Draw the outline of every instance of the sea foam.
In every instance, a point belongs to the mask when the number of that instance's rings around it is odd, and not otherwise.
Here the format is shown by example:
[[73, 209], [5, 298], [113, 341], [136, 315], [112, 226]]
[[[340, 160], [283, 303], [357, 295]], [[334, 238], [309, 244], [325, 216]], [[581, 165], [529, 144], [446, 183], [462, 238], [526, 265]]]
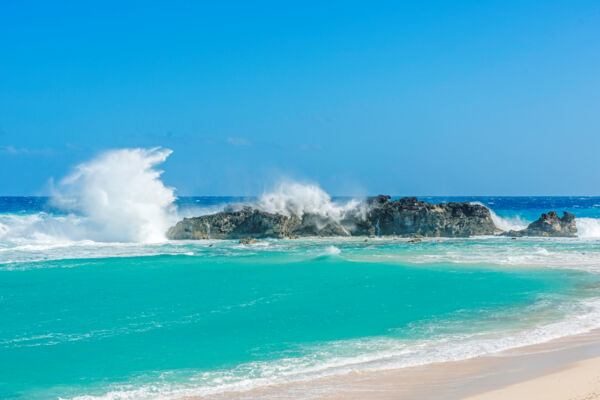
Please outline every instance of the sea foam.
[[478, 201], [471, 203], [481, 205], [487, 208], [490, 212], [492, 220], [496, 227], [504, 231], [517, 230], [525, 229], [527, 227], [528, 223], [518, 216], [508, 217], [502, 217], [497, 214], [491, 209], [482, 203]]
[[160, 178], [162, 171], [155, 169], [171, 154], [171, 150], [158, 148], [147, 149], [135, 148], [106, 151], [90, 161], [78, 165], [54, 187], [51, 204], [61, 210], [64, 215], [55, 215], [42, 212], [27, 215], [7, 214], [0, 216], [0, 240], [21, 244], [28, 243], [49, 244], [60, 242], [91, 240], [99, 242], [127, 242], [152, 243], [166, 241], [166, 230], [177, 221], [174, 189], [165, 186]]
[[165, 240], [165, 232], [176, 220], [174, 201], [174, 189], [166, 187], [160, 179], [161, 172], [154, 167], [162, 163], [171, 154], [171, 150], [158, 148], [148, 149], [135, 149], [122, 149], [109, 151], [88, 162], [79, 165], [66, 177], [60, 183], [54, 196], [54, 203], [68, 211], [76, 212], [86, 217], [85, 221], [87, 233], [94, 232], [92, 239], [103, 241], [159, 242]]
[[600, 219], [592, 218], [576, 218], [577, 233], [578, 237], [583, 238], [600, 238]]
[[316, 214], [325, 217], [331, 218], [338, 221], [348, 212], [358, 210], [361, 206], [362, 202], [356, 198], [344, 203], [341, 203], [332, 201], [331, 196], [316, 184], [307, 184], [291, 181], [282, 181], [272, 191], [264, 193], [256, 203], [256, 207], [266, 212], [277, 213], [289, 216], [292, 215], [302, 216], [305, 214]]

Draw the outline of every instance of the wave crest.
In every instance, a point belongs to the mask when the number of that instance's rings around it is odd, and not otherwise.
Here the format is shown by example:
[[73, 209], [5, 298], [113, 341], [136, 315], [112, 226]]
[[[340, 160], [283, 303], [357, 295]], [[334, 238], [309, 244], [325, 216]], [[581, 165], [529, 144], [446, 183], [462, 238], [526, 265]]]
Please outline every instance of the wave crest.
[[600, 219], [594, 218], [588, 218], [582, 217], [584, 218], [576, 218], [577, 233], [579, 238], [600, 238]]
[[266, 212], [282, 214], [287, 216], [294, 215], [301, 217], [305, 214], [314, 214], [333, 219], [337, 221], [341, 220], [347, 212], [356, 210], [361, 206], [361, 201], [353, 199], [345, 203], [340, 203], [332, 201], [331, 196], [317, 185], [313, 184], [303, 184], [296, 182], [288, 181], [284, 181], [277, 186], [273, 191], [263, 194], [257, 202], [256, 207]]
[[177, 221], [174, 189], [166, 187], [160, 179], [162, 172], [154, 167], [164, 162], [172, 150], [158, 148], [146, 149], [134, 148], [108, 151], [89, 161], [78, 165], [54, 188], [50, 204], [65, 213], [61, 216], [42, 212], [35, 214], [5, 214], [0, 217], [0, 239], [15, 243], [47, 243], [89, 240], [100, 242], [127, 242], [152, 243], [166, 241], [166, 230]]
[[526, 229], [529, 223], [518, 216], [508, 217], [502, 217], [497, 214], [490, 208], [484, 204], [478, 201], [470, 203], [472, 204], [477, 204], [486, 207], [489, 211], [491, 215], [492, 220], [497, 228], [501, 229], [503, 231], [518, 230]]
[[172, 151], [168, 149], [155, 148], [149, 149], [136, 148], [107, 151], [94, 159], [76, 166], [71, 174], [62, 179], [53, 197], [53, 204], [67, 211], [78, 213], [85, 217], [85, 232], [89, 239], [103, 241], [146, 242], [155, 242], [164, 241], [167, 229], [175, 222], [174, 189], [166, 187], [160, 179], [162, 172], [154, 168], [166, 160]]

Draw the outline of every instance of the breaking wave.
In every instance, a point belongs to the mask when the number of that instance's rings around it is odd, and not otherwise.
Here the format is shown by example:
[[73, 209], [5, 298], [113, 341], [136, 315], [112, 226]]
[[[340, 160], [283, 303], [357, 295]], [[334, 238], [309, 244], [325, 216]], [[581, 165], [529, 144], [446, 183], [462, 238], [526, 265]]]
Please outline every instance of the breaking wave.
[[331, 196], [317, 185], [313, 184], [302, 184], [297, 182], [285, 181], [277, 186], [273, 191], [263, 194], [257, 202], [256, 207], [266, 212], [283, 214], [288, 216], [293, 215], [302, 216], [305, 214], [316, 214], [325, 217], [331, 218], [337, 221], [341, 220], [347, 212], [358, 210], [361, 206], [362, 202], [356, 199], [351, 200], [345, 203], [340, 203], [332, 201]]
[[524, 229], [528, 226], [528, 222], [524, 221], [521, 217], [517, 216], [511, 217], [501, 217], [494, 212], [490, 209], [491, 216], [492, 220], [497, 227], [503, 231], [518, 230]]
[[164, 162], [172, 150], [157, 148], [147, 149], [135, 148], [106, 151], [90, 161], [77, 165], [53, 190], [51, 204], [61, 210], [65, 215], [54, 215], [42, 212], [37, 214], [21, 215], [9, 214], [3, 215], [0, 221], [0, 239], [15, 242], [31, 241], [44, 242], [91, 240], [101, 242], [129, 242], [152, 243], [166, 240], [165, 234], [167, 230], [177, 219], [174, 189], [166, 187], [160, 179], [162, 172], [154, 167]]
[[583, 238], [600, 238], [600, 219], [592, 218], [576, 218], [576, 224], [578, 233], [578, 237]]
[[519, 216], [506, 217], [502, 217], [497, 214], [491, 209], [482, 203], [478, 201], [475, 202], [472, 202], [472, 204], [477, 204], [486, 207], [490, 212], [492, 220], [496, 227], [504, 231], [517, 230], [525, 229], [529, 223], [524, 220]]

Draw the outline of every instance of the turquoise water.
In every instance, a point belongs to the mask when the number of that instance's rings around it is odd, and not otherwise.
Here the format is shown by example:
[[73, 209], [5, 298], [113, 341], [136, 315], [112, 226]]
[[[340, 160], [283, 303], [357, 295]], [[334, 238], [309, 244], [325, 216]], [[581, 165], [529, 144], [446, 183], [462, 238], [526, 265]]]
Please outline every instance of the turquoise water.
[[[302, 240], [267, 240], [250, 246], [231, 241], [140, 243], [105, 243], [57, 237], [55, 227], [63, 219], [29, 205], [34, 211], [8, 210], [0, 220], [8, 233], [0, 237], [0, 399], [94, 398], [117, 399], [156, 399], [226, 392], [274, 383], [302, 380], [354, 370], [385, 369], [472, 357], [600, 328], [600, 239], [513, 239], [498, 237], [463, 239], [433, 239], [412, 245], [405, 240], [373, 238]], [[14, 234], [26, 225], [35, 230], [35, 235]], [[497, 212], [511, 218], [519, 215], [503, 209]], [[586, 216], [593, 218], [594, 209], [585, 209]]]

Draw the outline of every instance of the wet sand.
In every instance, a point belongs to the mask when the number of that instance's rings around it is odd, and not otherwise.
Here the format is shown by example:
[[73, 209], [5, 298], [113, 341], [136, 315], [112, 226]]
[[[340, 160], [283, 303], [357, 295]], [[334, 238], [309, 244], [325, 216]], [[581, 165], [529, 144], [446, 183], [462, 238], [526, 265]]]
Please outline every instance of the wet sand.
[[458, 399], [479, 400], [514, 399], [584, 400], [600, 399], [600, 330], [588, 334], [573, 336], [537, 345], [523, 347], [492, 355], [465, 360], [430, 364], [422, 366], [380, 371], [358, 371], [343, 375], [326, 377], [309, 381], [267, 386], [242, 392], [233, 392], [193, 399], [391, 399], [416, 399], [421, 400]]

